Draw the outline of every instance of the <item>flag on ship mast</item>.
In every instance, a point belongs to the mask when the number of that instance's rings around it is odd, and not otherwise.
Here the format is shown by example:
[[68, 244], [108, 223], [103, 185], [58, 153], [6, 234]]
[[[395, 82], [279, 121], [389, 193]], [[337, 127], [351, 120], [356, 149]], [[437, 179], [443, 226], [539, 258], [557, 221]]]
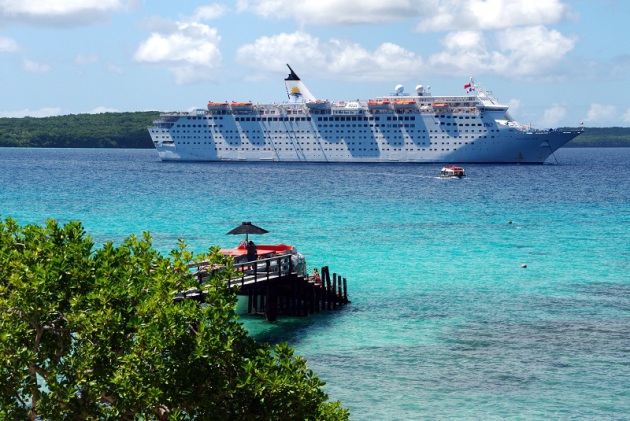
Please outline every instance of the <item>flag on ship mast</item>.
[[475, 91], [475, 88], [473, 84], [473, 80], [472, 77], [471, 77], [468, 83], [464, 85], [464, 88], [468, 94], [469, 93]]

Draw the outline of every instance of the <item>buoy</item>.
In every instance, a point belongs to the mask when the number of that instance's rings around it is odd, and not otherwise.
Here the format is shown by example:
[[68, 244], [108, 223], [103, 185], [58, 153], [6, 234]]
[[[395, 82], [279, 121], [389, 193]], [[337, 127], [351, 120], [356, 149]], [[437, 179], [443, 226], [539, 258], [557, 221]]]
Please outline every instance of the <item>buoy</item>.
[[509, 219], [508, 224], [512, 224], [512, 221], [510, 220]]
[[522, 264], [521, 267], [523, 268], [527, 268], [527, 265], [526, 264]]

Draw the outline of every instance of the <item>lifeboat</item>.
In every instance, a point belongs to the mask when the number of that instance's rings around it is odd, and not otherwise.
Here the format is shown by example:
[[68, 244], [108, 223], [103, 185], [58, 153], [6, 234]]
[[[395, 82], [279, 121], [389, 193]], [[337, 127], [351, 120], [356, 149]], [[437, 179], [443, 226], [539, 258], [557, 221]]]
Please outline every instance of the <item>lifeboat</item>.
[[234, 111], [249, 111], [253, 109], [253, 105], [251, 101], [244, 102], [240, 102], [232, 101], [230, 105], [231, 109]]
[[397, 100], [393, 102], [394, 109], [411, 109], [416, 107], [416, 103], [415, 100]]
[[227, 110], [229, 106], [228, 102], [215, 102], [209, 101], [207, 105], [208, 109], [208, 110], [212, 111], [213, 110]]
[[367, 103], [369, 109], [389, 109], [392, 103], [388, 100], [368, 100]]
[[449, 104], [447, 103], [441, 102], [443, 103], [433, 103], [433, 107], [436, 108], [445, 108], [449, 107]]
[[313, 100], [306, 102], [306, 104], [307, 108], [312, 109], [318, 109], [316, 110], [330, 108], [331, 104], [328, 100]]

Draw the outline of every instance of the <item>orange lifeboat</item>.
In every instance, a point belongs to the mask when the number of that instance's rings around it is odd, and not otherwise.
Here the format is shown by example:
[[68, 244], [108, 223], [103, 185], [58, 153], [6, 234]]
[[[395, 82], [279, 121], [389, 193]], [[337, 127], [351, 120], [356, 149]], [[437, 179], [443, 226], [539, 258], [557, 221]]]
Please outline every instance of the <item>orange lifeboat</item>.
[[228, 102], [215, 102], [209, 101], [207, 105], [209, 111], [210, 110], [227, 110], [229, 106]]

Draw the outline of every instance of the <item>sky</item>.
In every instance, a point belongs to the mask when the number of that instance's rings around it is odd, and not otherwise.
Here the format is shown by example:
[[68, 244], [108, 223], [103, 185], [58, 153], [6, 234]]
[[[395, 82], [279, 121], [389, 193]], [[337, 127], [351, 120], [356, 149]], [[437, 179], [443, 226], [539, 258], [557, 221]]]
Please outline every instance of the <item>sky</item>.
[[137, 111], [185, 111], [204, 107], [208, 101], [286, 102], [285, 80], [289, 64], [316, 97], [334, 100], [368, 99], [394, 92], [395, 85], [402, 84], [409, 93], [419, 84], [430, 88], [433, 95], [461, 95], [471, 76], [502, 102], [508, 104], [514, 120], [540, 128], [584, 125], [588, 127], [630, 126], [630, 28], [626, 22], [630, 13], [630, 0], [237, 0], [233, 1], [81, 0], [0, 0], [0, 117], [41, 117], [70, 114]]

